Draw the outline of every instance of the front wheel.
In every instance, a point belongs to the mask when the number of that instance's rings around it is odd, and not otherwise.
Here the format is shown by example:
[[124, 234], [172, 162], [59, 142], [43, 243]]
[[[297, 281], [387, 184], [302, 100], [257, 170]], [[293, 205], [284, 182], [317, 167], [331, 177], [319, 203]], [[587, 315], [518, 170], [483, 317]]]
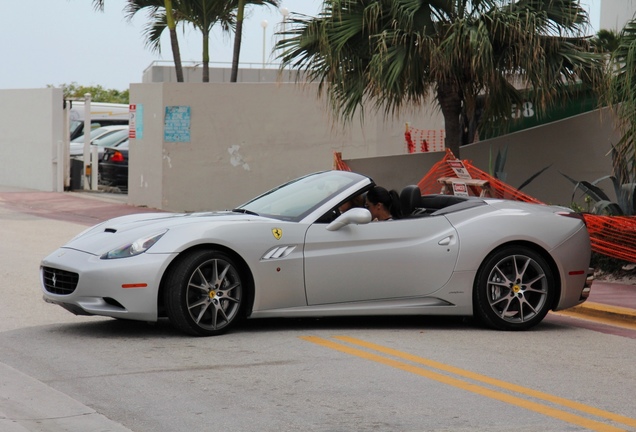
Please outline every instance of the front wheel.
[[493, 328], [503, 330], [526, 330], [538, 324], [545, 317], [552, 305], [556, 289], [556, 285], [551, 268], [542, 256], [530, 248], [523, 246], [509, 246], [496, 251], [487, 258], [482, 265], [477, 275], [473, 293], [475, 314], [486, 324]]
[[237, 266], [229, 255], [222, 252], [211, 250], [204, 250], [191, 252], [181, 257], [167, 276], [164, 294], [165, 305], [170, 322], [179, 329], [190, 334], [200, 336], [212, 336], [226, 332], [240, 318], [245, 296], [244, 282]]

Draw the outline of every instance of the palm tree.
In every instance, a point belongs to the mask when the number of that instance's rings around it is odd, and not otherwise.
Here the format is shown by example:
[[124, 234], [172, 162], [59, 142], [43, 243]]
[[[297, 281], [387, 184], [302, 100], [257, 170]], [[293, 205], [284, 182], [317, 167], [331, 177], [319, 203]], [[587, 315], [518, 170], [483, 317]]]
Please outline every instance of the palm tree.
[[620, 39], [618, 33], [612, 30], [601, 29], [591, 41], [592, 46], [600, 52], [607, 53], [611, 53], [615, 51], [619, 46]]
[[[149, 16], [154, 16], [160, 8], [163, 8], [165, 17], [166, 24], [169, 29], [172, 50], [177, 82], [183, 82], [183, 71], [179, 45], [176, 30], [176, 22], [173, 13], [173, 0], [129, 0], [125, 10], [129, 20], [141, 9], [150, 9]], [[100, 10], [104, 10], [104, 0], [93, 0], [93, 4], [96, 9]], [[159, 37], [156, 38], [157, 43], [150, 42], [149, 46], [153, 49], [160, 51]], [[149, 36], [148, 41], [152, 40]]]
[[616, 150], [620, 159], [624, 161], [623, 174], [631, 174], [631, 178], [636, 176], [636, 19], [627, 23], [618, 36], [615, 49], [610, 53], [608, 89], [606, 93], [606, 101], [615, 109], [621, 129], [622, 136], [616, 146]]
[[587, 24], [587, 14], [577, 0], [326, 0], [318, 17], [291, 17], [292, 30], [276, 46], [280, 53], [281, 69], [291, 67], [302, 71], [308, 80], [318, 82], [320, 94], [325, 95], [335, 114], [347, 121], [358, 111], [363, 114], [363, 104], [370, 103], [373, 109], [383, 111], [387, 116], [396, 115], [407, 106], [421, 106], [432, 94], [443, 113], [446, 131], [446, 146], [458, 157], [460, 144], [471, 142], [473, 136], [466, 136], [468, 121], [498, 118], [508, 122], [512, 104], [523, 102], [524, 93], [521, 89], [532, 88], [536, 97], [536, 110], [543, 112], [571, 83], [594, 78], [598, 70], [599, 57], [588, 49], [589, 42], [581, 36]]
[[250, 4], [263, 5], [268, 4], [279, 8], [280, 0], [235, 0], [230, 3], [236, 4], [236, 26], [234, 43], [231, 76], [230, 82], [236, 82], [237, 80], [239, 60], [242, 38], [242, 32], [246, 3]]
[[[177, 22], [190, 24], [201, 32], [203, 45], [202, 52], [203, 76], [203, 82], [209, 82], [209, 38], [211, 30], [216, 24], [220, 23], [224, 31], [229, 32], [235, 27], [235, 17], [230, 1], [229, 3], [225, 0], [172, 0], [173, 5], [173, 14]], [[167, 25], [168, 21], [164, 10], [158, 10], [154, 17], [154, 22], [151, 23], [146, 30], [149, 44], [158, 44], [161, 34]]]

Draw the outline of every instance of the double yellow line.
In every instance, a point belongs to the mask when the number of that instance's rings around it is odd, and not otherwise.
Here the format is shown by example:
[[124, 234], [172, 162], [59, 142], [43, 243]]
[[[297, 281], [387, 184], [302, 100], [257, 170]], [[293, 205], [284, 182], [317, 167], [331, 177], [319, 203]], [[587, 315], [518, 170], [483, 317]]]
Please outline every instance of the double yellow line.
[[[613, 422], [636, 428], [636, 419], [605, 411], [597, 408], [546, 393], [534, 390], [431, 360], [362, 340], [345, 336], [338, 336], [332, 337], [340, 342], [313, 336], [306, 336], [301, 339], [321, 346], [408, 372], [451, 386], [523, 408], [595, 431], [623, 431], [623, 429], [547, 405], [542, 403], [536, 402], [446, 375], [417, 365], [423, 365], [430, 368], [474, 381], [560, 406]], [[411, 363], [406, 363], [402, 359]]]

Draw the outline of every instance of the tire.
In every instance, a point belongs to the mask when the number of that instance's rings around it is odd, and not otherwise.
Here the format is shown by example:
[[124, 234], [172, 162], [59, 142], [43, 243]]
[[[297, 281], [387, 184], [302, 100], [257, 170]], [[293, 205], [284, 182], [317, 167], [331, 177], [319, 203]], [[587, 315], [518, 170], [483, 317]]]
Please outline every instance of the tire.
[[532, 249], [524, 246], [509, 246], [495, 251], [484, 260], [476, 278], [473, 294], [475, 315], [489, 327], [501, 330], [526, 330], [540, 323], [551, 308], [556, 292], [556, 284], [552, 270], [544, 258]]
[[242, 316], [245, 294], [245, 286], [238, 267], [228, 255], [222, 252], [213, 250], [201, 250], [188, 253], [179, 259], [167, 276], [164, 292], [164, 301], [167, 314], [172, 325], [186, 333], [198, 336], [213, 336], [227, 332]]

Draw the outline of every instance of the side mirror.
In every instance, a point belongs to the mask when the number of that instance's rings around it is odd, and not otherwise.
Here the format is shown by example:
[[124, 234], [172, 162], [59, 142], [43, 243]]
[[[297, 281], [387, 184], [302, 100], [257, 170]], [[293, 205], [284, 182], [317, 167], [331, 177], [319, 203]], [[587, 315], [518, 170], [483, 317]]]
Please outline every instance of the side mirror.
[[341, 215], [329, 224], [327, 225], [326, 229], [330, 231], [336, 231], [347, 225], [352, 224], [366, 224], [371, 222], [371, 213], [365, 208], [352, 208]]

